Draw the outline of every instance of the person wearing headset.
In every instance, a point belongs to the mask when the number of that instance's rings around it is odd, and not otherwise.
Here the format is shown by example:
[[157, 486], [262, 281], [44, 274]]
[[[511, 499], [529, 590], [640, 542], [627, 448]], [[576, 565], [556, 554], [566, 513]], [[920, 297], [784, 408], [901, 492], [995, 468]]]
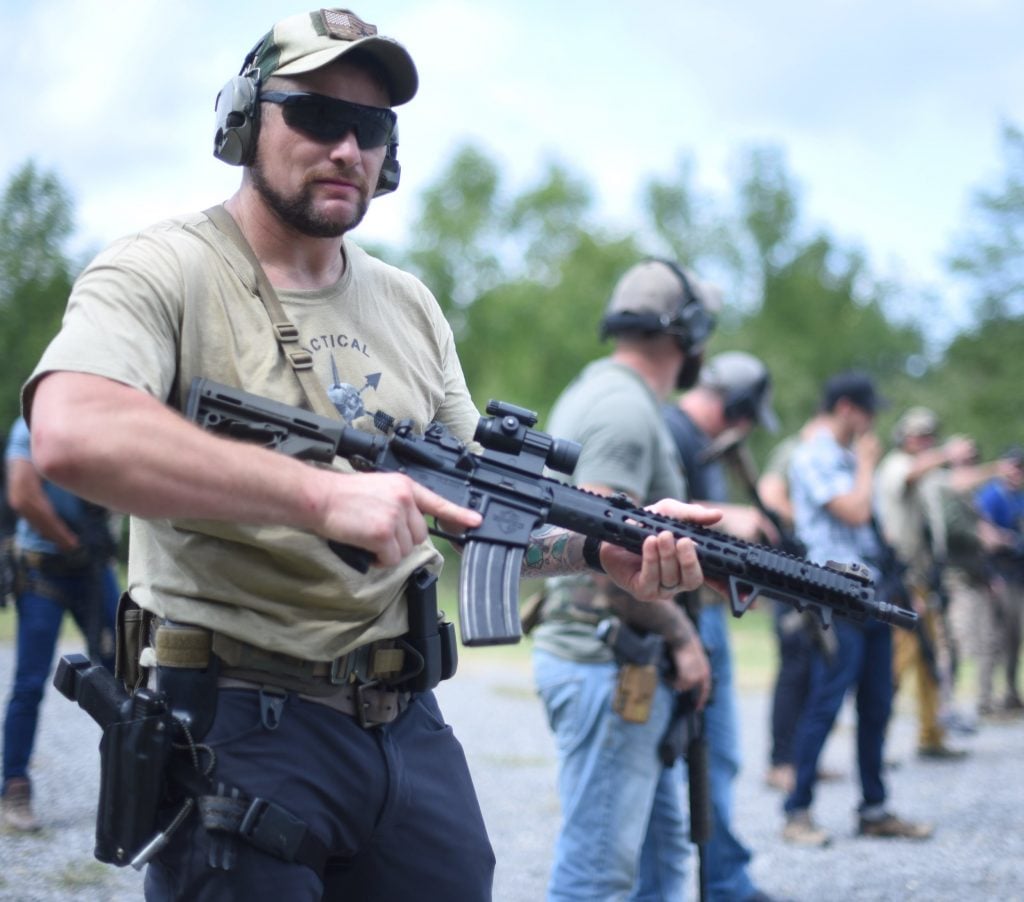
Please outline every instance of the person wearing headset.
[[[548, 890], [550, 900], [681, 899], [686, 894], [689, 848], [688, 827], [680, 797], [683, 781], [680, 761], [667, 769], [658, 757], [658, 744], [669, 722], [673, 704], [672, 688], [693, 692], [697, 705], [703, 707], [709, 692], [709, 667], [696, 630], [670, 597], [660, 604], [642, 605], [598, 575], [581, 575], [548, 580], [534, 637], [534, 676], [558, 749], [558, 790], [562, 817]], [[600, 330], [615, 342], [611, 354], [589, 364], [563, 391], [551, 412], [549, 432], [582, 443], [582, 453], [572, 478], [577, 485], [600, 494], [623, 493], [639, 504], [661, 496], [681, 497], [685, 490], [677, 454], [660, 413], [660, 404], [677, 386], [691, 384], [700, 368], [703, 348], [714, 327], [719, 292], [667, 260], [645, 260], [628, 269], [615, 285]], [[675, 675], [658, 674], [667, 648]], [[670, 594], [680, 587], [665, 584]]]
[[[128, 595], [122, 599], [119, 638], [125, 681], [166, 692], [174, 718], [189, 727], [191, 782], [175, 781], [176, 805], [156, 813], [167, 844], [147, 847], [146, 895], [151, 899], [490, 899], [494, 857], [461, 747], [445, 724], [425, 676], [438, 673], [411, 642], [409, 606], [423, 605], [442, 559], [428, 539], [425, 514], [456, 535], [479, 526], [481, 514], [451, 504], [399, 474], [357, 473], [341, 462], [322, 468], [202, 431], [180, 415], [193, 378], [205, 377], [294, 405], [322, 408], [358, 426], [377, 410], [424, 425], [437, 420], [468, 442], [479, 419], [462, 374], [451, 331], [432, 295], [417, 279], [368, 255], [349, 238], [374, 197], [395, 189], [399, 179], [395, 107], [413, 99], [418, 70], [405, 48], [348, 10], [324, 9], [284, 19], [259, 41], [217, 97], [214, 155], [242, 168], [241, 187], [224, 205], [158, 224], [117, 242], [94, 259], [73, 288], [64, 323], [25, 387], [23, 403], [33, 429], [33, 457], [43, 475], [81, 495], [132, 515]], [[665, 586], [701, 584], [694, 544], [665, 532], [649, 538], [639, 556], [601, 542], [588, 546], [589, 559], [646, 602], [666, 598]], [[529, 575], [585, 570], [583, 536], [550, 530], [528, 549]], [[345, 565], [324, 539], [365, 549], [376, 563], [363, 574]], [[655, 506], [660, 512], [705, 522], [715, 517], [670, 498]]]
[[[680, 395], [676, 402], [664, 404], [662, 411], [680, 455], [692, 501], [713, 505], [724, 513], [716, 527], [747, 541], [777, 543], [779, 534], [769, 518], [755, 506], [727, 503], [730, 496], [724, 463], [716, 458], [715, 449], [743, 441], [756, 425], [775, 433], [779, 422], [772, 405], [772, 382], [768, 369], [755, 355], [733, 350], [710, 357], [701, 370], [697, 385]], [[740, 769], [740, 740], [736, 692], [728, 630], [728, 615], [723, 596], [704, 588], [693, 600], [701, 638], [711, 665], [713, 692], [704, 714], [704, 731], [708, 744], [712, 831], [704, 850], [707, 899], [712, 900], [769, 900], [769, 896], [755, 886], [747, 868], [752, 855], [736, 834], [733, 822], [733, 785]]]

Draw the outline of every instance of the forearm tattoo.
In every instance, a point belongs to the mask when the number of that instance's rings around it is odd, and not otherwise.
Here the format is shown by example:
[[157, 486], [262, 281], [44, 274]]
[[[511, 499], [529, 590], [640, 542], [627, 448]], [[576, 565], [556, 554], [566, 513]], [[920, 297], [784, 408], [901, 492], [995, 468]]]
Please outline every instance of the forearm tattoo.
[[522, 569], [522, 578], [534, 578], [573, 574], [588, 570], [582, 554], [584, 536], [548, 524], [541, 527], [533, 533], [525, 554]]
[[587, 565], [583, 557], [584, 536], [558, 527], [544, 525], [533, 533], [522, 564], [522, 578], [527, 579], [587, 572], [603, 588], [616, 614], [633, 626], [662, 635], [671, 648], [676, 648], [686, 644], [696, 634], [693, 625], [683, 610], [672, 601], [640, 602], [618, 587], [607, 577], [595, 575]]

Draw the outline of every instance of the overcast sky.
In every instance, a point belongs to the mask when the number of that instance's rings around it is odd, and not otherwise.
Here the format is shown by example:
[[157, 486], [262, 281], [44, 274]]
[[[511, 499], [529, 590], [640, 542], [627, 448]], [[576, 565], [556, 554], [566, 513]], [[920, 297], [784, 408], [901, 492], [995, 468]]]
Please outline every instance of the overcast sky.
[[[593, 184], [606, 221], [627, 223], [637, 215], [638, 187], [651, 176], [673, 177], [681, 154], [694, 155], [699, 187], [722, 194], [731, 186], [737, 153], [752, 145], [780, 145], [800, 186], [807, 227], [824, 226], [845, 245], [864, 247], [876, 272], [922, 282], [944, 294], [942, 258], [949, 250], [973, 190], [1003, 172], [999, 134], [1004, 120], [1024, 127], [1024, 4], [1019, 0], [683, 0], [477, 2], [473, 0], [366, 0], [355, 11], [407, 45], [419, 67], [422, 88], [413, 103], [399, 109], [403, 182], [398, 193], [375, 202], [360, 234], [401, 241], [417, 193], [433, 180], [459, 145], [472, 140], [504, 167], [512, 189], [525, 187], [549, 159], [559, 159]], [[211, 157], [214, 97], [252, 45], [276, 20], [307, 8], [284, 0], [210, 3], [190, 0], [0, 0], [0, 27], [9, 67], [4, 136], [0, 140], [0, 178], [30, 158], [58, 173], [75, 197], [81, 245], [96, 246], [163, 216], [208, 206], [233, 192], [240, 173]]]

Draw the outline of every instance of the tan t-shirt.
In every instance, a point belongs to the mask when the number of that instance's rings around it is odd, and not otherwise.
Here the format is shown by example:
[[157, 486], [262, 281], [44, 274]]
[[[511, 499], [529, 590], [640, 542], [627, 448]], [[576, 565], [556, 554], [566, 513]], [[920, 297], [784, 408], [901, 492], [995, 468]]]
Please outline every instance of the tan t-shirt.
[[908, 476], [915, 462], [911, 454], [897, 448], [890, 451], [880, 463], [876, 473], [875, 500], [880, 526], [887, 542], [891, 545], [902, 562], [909, 566], [913, 577], [922, 580], [927, 573], [930, 559], [925, 530], [925, 512], [916, 486], [908, 483]]
[[[113, 244], [92, 262], [75, 284], [60, 332], [47, 349], [25, 389], [24, 406], [29, 411], [33, 388], [42, 374], [61, 370], [97, 374], [129, 385], [182, 408], [193, 377], [206, 377], [296, 406], [305, 403], [299, 384], [280, 351], [246, 258], [202, 213], [163, 222]], [[421, 565], [440, 570], [440, 556], [428, 541], [397, 567], [361, 575], [340, 561], [318, 536], [288, 528], [193, 520], [132, 519], [128, 578], [132, 597], [143, 607], [170, 619], [196, 623], [266, 648], [309, 659], [329, 660], [364, 642], [399, 635], [407, 628], [402, 589], [410, 572]], [[459, 437], [470, 440], [478, 419], [459, 364], [451, 330], [432, 295], [417, 279], [372, 257], [346, 239], [346, 269], [338, 284], [320, 291], [281, 291], [280, 299], [341, 418], [362, 428], [371, 428], [365, 415], [380, 411], [424, 425], [434, 420], [448, 424]]]

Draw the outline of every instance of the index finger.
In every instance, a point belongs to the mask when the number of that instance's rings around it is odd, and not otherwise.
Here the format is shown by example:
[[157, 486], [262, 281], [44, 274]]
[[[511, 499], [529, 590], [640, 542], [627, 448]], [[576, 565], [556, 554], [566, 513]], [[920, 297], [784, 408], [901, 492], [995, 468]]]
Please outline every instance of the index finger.
[[456, 504], [417, 483], [413, 483], [413, 498], [418, 509], [423, 513], [465, 528], [473, 528], [479, 526], [482, 522], [482, 517], [480, 513]]

